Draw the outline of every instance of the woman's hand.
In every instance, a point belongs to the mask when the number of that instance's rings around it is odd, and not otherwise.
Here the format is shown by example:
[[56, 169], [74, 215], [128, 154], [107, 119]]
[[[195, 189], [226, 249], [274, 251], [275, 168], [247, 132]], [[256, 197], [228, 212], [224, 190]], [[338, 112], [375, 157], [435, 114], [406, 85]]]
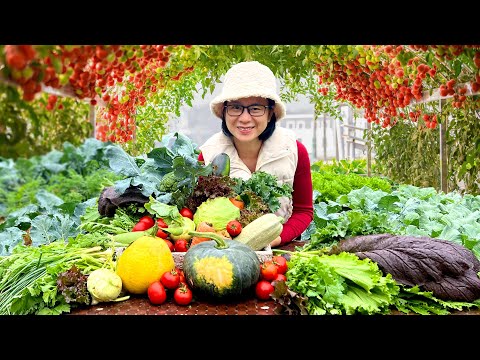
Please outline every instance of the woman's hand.
[[280, 245], [281, 245], [281, 237], [279, 236], [271, 242], [270, 245], [272, 248], [276, 247]]

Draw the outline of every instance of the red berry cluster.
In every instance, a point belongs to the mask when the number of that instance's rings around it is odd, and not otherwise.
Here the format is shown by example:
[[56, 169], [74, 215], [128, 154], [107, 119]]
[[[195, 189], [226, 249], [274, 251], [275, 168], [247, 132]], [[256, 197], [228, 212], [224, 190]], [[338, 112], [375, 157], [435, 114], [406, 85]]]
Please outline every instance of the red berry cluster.
[[[9, 80], [19, 84], [23, 91], [23, 100], [28, 101], [34, 100], [36, 94], [43, 90], [43, 86], [61, 90], [64, 94], [89, 101], [93, 106], [101, 103], [105, 106], [96, 124], [96, 137], [102, 141], [125, 142], [133, 139], [135, 127], [135, 110], [137, 106], [145, 106], [147, 94], [157, 92], [165, 83], [161, 72], [169, 60], [171, 49], [175, 46], [159, 45], [93, 45], [71, 46], [62, 45], [46, 46], [18, 45], [5, 45], [4, 50]], [[177, 80], [186, 72], [194, 69], [188, 68], [169, 77], [173, 80]], [[54, 109], [55, 102], [52, 98], [45, 107], [50, 110]]]
[[[467, 88], [462, 85], [456, 85], [456, 79], [445, 80], [445, 72], [453, 77], [453, 72], [444, 65], [445, 61], [451, 61], [460, 55], [473, 53], [474, 73], [469, 75], [471, 79], [470, 84], [472, 92], [478, 91], [480, 87], [480, 51], [475, 51], [473, 45], [447, 45], [441, 46], [413, 45], [408, 47], [388, 45], [384, 46], [364, 46], [356, 47], [357, 55], [350, 59], [347, 54], [328, 49], [328, 56], [321, 55], [315, 69], [318, 73], [320, 86], [318, 91], [324, 95], [328, 94], [327, 84], [333, 84], [336, 90], [335, 101], [347, 101], [359, 108], [365, 109], [365, 118], [369, 121], [385, 127], [394, 125], [397, 120], [407, 118], [403, 111], [399, 110], [422, 100], [425, 89], [425, 83], [431, 84], [430, 88], [439, 87], [441, 96], [453, 96], [453, 107], [462, 107], [466, 99]], [[424, 57], [427, 52], [433, 52], [434, 56], [438, 61], [429, 60], [432, 65], [428, 65]], [[436, 127], [436, 121], [430, 121], [430, 116], [426, 126], [432, 129]], [[438, 76], [439, 66], [442, 66], [443, 75]], [[419, 116], [410, 116], [413, 122], [417, 120]]]

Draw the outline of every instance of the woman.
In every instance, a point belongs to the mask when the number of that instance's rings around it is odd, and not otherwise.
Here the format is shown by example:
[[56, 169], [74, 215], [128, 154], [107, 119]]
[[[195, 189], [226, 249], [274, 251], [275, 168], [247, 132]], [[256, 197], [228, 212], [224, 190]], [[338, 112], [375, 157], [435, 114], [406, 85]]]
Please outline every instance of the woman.
[[285, 218], [282, 232], [279, 237], [272, 241], [271, 246], [274, 247], [285, 244], [300, 236], [312, 221], [313, 217], [312, 182], [308, 153], [304, 145], [297, 141], [295, 134], [290, 130], [276, 126], [276, 122], [285, 116], [286, 109], [277, 92], [276, 78], [270, 69], [256, 61], [237, 63], [229, 69], [225, 76], [222, 93], [211, 101], [210, 107], [213, 114], [222, 120], [222, 131], [211, 136], [200, 148], [201, 152], [199, 159], [209, 164], [216, 155], [223, 152], [230, 156], [230, 176], [247, 180], [256, 171], [264, 171], [276, 176], [280, 184], [287, 183], [293, 187], [292, 199], [280, 199], [281, 207], [276, 214]]

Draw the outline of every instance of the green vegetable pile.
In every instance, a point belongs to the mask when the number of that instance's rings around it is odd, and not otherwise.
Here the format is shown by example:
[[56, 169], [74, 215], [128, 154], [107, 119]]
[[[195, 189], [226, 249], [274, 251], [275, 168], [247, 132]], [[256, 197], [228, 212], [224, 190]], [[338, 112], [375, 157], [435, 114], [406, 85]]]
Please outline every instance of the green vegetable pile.
[[291, 252], [282, 250], [274, 249], [274, 254], [288, 254], [290, 258], [286, 275], [287, 279], [286, 283], [278, 282], [272, 297], [279, 305], [276, 312], [294, 315], [317, 315], [390, 314], [393, 308], [404, 313], [415, 313], [425, 315], [433, 314], [442, 315], [449, 314], [451, 310], [460, 310], [472, 307], [480, 307], [480, 302], [474, 303], [451, 301], [444, 301], [433, 296], [431, 292], [420, 291], [418, 287], [405, 287], [397, 283], [390, 274], [384, 275], [376, 263], [367, 258], [359, 259], [355, 254], [345, 252], [335, 255], [326, 255], [325, 250]]
[[[110, 248], [104, 249], [100, 246], [91, 246], [92, 237], [84, 237], [80, 235], [73, 244], [66, 244], [62, 242], [55, 242], [37, 247], [29, 246], [17, 246], [11, 256], [0, 257], [0, 315], [22, 314], [40, 314], [55, 315], [70, 311], [71, 305], [63, 295], [57, 286], [57, 279], [58, 275], [71, 269], [74, 264], [83, 274], [87, 275], [96, 269], [113, 266], [114, 249]], [[71, 299], [80, 298], [80, 302], [86, 302], [85, 298], [80, 294], [70, 294]], [[83, 287], [77, 286], [81, 293]]]
[[[106, 275], [106, 272], [94, 272], [100, 269], [112, 269], [115, 261], [114, 247], [127, 246], [142, 232], [130, 232], [140, 216], [148, 214], [166, 220], [172, 233], [176, 229], [182, 232], [171, 237], [181, 237], [184, 231], [194, 230], [194, 221], [187, 225], [178, 210], [188, 202], [197, 204], [192, 210], [200, 209], [196, 219], [212, 218], [212, 207], [202, 205], [209, 199], [216, 204], [223, 200], [223, 206], [213, 210], [213, 217], [220, 220], [219, 227], [225, 227], [225, 219], [235, 218], [253, 220], [264, 213], [278, 209], [278, 196], [291, 196], [291, 187], [278, 185], [275, 177], [261, 172], [245, 182], [227, 177], [225, 168], [214, 169], [198, 161], [198, 149], [188, 137], [178, 133], [165, 135], [160, 146], [144, 156], [131, 157], [118, 145], [89, 141], [78, 149], [65, 145], [65, 153], [53, 152], [41, 158], [15, 163], [11, 161], [0, 162], [0, 180], [3, 185], [0, 199], [11, 199], [22, 185], [18, 180], [19, 172], [31, 174], [28, 194], [11, 202], [26, 206], [9, 213], [0, 224], [0, 314], [59, 314], [70, 311], [72, 307], [90, 304], [94, 301], [113, 300], [107, 293], [100, 295], [97, 291], [99, 287], [91, 285], [89, 289], [95, 289], [95, 296], [89, 291], [88, 282], [91, 273]], [[103, 186], [114, 186], [119, 195], [133, 184], [151, 199], [141, 208], [123, 207], [117, 209], [113, 217], [100, 216], [97, 207], [98, 196]], [[239, 209], [228, 200], [229, 196], [241, 198], [245, 204], [242, 217]], [[72, 190], [86, 189], [82, 198], [74, 194], [69, 197], [64, 193]], [[115, 279], [104, 276], [95, 284], [115, 284]], [[66, 196], [64, 200], [46, 189], [60, 189], [57, 195]], [[108, 287], [117, 296], [118, 287]], [[8, 209], [1, 200], [0, 211]], [[84, 176], [92, 175], [92, 182]], [[224, 165], [229, 160], [223, 157]], [[98, 285], [104, 291], [107, 287]]]
[[[388, 313], [390, 306], [399, 292], [399, 287], [390, 275], [385, 276], [374, 262], [367, 260], [361, 260], [353, 254], [343, 253], [336, 255], [322, 256], [317, 253], [299, 252], [293, 254], [288, 264], [289, 268], [286, 274], [288, 280], [287, 282], [289, 290], [297, 294], [302, 299], [297, 306], [297, 311], [315, 315], [329, 314], [334, 315], [344, 314], [349, 315], [357, 313], [363, 314]], [[287, 293], [280, 295], [276, 293], [276, 298], [285, 297]], [[287, 307], [289, 312], [296, 313], [295, 309]], [[286, 305], [286, 298], [281, 303]]]

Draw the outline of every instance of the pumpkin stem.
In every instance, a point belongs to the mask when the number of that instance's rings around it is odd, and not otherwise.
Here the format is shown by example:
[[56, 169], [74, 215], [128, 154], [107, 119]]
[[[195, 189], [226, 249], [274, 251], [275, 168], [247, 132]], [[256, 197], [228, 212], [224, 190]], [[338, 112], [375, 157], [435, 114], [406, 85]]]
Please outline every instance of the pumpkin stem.
[[200, 237], [209, 238], [215, 241], [216, 243], [215, 247], [219, 249], [225, 249], [229, 247], [224, 238], [217, 234], [213, 232], [207, 232], [189, 231], [188, 235]]

